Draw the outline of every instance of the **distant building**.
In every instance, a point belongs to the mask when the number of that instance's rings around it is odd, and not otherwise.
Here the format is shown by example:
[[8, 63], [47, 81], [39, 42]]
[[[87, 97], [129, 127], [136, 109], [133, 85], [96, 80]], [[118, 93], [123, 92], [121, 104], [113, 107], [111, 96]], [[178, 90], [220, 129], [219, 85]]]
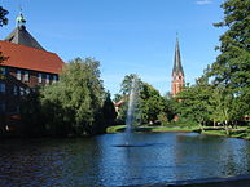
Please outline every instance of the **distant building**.
[[50, 84], [58, 82], [58, 75], [60, 72], [64, 63], [58, 55], [54, 53], [47, 52], [35, 39], [26, 29], [26, 21], [22, 14], [20, 13], [17, 18], [17, 26], [14, 30], [10, 35], [6, 37], [4, 41], [0, 41], [0, 50], [7, 59], [4, 63], [0, 63], [0, 132], [2, 131], [15, 129], [16, 121], [21, 118], [20, 113], [20, 104], [26, 95], [36, 92], [36, 88], [40, 85]]
[[179, 93], [181, 89], [184, 85], [185, 83], [185, 79], [183, 67], [181, 63], [180, 50], [179, 41], [178, 36], [176, 40], [175, 57], [174, 66], [172, 70], [172, 74], [171, 89], [171, 94], [174, 98], [178, 92]]
[[120, 111], [122, 106], [124, 103], [122, 100], [117, 103], [114, 103], [115, 111], [118, 119], [119, 114], [120, 116]]

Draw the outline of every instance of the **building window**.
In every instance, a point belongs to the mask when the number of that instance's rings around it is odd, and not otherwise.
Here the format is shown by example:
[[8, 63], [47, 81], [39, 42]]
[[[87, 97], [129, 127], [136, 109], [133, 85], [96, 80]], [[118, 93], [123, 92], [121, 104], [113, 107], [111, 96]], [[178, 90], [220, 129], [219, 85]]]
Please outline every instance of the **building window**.
[[18, 86], [14, 85], [13, 90], [13, 94], [16, 95], [18, 94]]
[[0, 112], [5, 112], [5, 103], [4, 102], [0, 102]]
[[26, 90], [26, 94], [30, 94], [30, 88], [27, 88]]
[[5, 75], [6, 74], [5, 67], [0, 67], [0, 75]]
[[27, 71], [25, 71], [25, 82], [29, 82], [29, 72]]
[[57, 75], [53, 75], [53, 83], [56, 83], [57, 81]]
[[5, 78], [6, 72], [6, 68], [4, 67], [0, 67], [0, 80], [4, 80]]
[[39, 80], [38, 79], [40, 85], [42, 82], [42, 74], [39, 74], [38, 78]]
[[22, 87], [19, 88], [20, 95], [24, 95], [24, 88]]
[[46, 78], [46, 84], [49, 84], [50, 76], [51, 75], [47, 75]]
[[4, 83], [0, 83], [0, 93], [5, 93], [5, 84]]
[[20, 71], [17, 71], [17, 80], [22, 80], [22, 71], [18, 70]]

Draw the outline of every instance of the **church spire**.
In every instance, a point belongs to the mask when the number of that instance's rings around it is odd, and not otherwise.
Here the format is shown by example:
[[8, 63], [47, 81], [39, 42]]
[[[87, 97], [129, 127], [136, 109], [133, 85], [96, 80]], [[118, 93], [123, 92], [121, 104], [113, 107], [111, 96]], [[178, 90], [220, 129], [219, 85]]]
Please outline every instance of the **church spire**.
[[179, 39], [178, 32], [176, 34], [176, 43], [175, 52], [175, 56], [174, 67], [172, 71], [172, 76], [174, 76], [174, 74], [179, 75], [180, 72], [184, 77], [184, 73], [183, 68], [181, 64], [180, 49], [179, 43]]
[[177, 32], [176, 40], [175, 55], [174, 66], [172, 70], [172, 75], [171, 92], [172, 96], [175, 97], [177, 93], [179, 93], [184, 85], [185, 83], [185, 78], [183, 68], [181, 63], [180, 52], [179, 39], [178, 34]]

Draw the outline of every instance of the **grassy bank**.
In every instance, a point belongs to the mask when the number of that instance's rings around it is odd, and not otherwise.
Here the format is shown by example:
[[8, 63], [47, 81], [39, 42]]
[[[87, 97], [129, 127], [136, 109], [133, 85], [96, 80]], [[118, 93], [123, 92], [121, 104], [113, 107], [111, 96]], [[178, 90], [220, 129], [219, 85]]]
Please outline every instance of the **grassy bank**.
[[[216, 127], [215, 129], [212, 125], [211, 127], [208, 126], [204, 128], [202, 132], [201, 126], [176, 126], [178, 125], [172, 126], [152, 126], [144, 125], [146, 126], [141, 126], [135, 130], [138, 132], [153, 133], [189, 133], [193, 132], [205, 134], [214, 135], [219, 135], [227, 137], [238, 138], [250, 139], [250, 130], [246, 129], [248, 127], [242, 127], [239, 129], [228, 129], [228, 132], [221, 127]], [[119, 125], [115, 126], [110, 126], [106, 131], [106, 133], [121, 133], [125, 131], [126, 129], [126, 125]]]
[[[177, 132], [184, 133], [197, 132], [198, 129], [199, 131], [199, 127], [197, 126], [172, 126], [168, 127], [164, 126], [141, 126], [135, 130], [138, 132], [142, 132], [155, 133], [170, 133]], [[120, 133], [125, 131], [126, 127], [125, 125], [120, 125], [116, 126], [110, 126], [106, 131], [106, 133]]]

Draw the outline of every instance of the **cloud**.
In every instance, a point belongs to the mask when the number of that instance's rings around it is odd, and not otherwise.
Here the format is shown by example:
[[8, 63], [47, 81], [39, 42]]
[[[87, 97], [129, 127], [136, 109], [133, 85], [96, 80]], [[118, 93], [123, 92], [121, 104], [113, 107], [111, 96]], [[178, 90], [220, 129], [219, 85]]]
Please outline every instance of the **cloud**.
[[195, 4], [200, 5], [207, 5], [212, 3], [212, 0], [199, 0], [195, 2], [197, 3]]

